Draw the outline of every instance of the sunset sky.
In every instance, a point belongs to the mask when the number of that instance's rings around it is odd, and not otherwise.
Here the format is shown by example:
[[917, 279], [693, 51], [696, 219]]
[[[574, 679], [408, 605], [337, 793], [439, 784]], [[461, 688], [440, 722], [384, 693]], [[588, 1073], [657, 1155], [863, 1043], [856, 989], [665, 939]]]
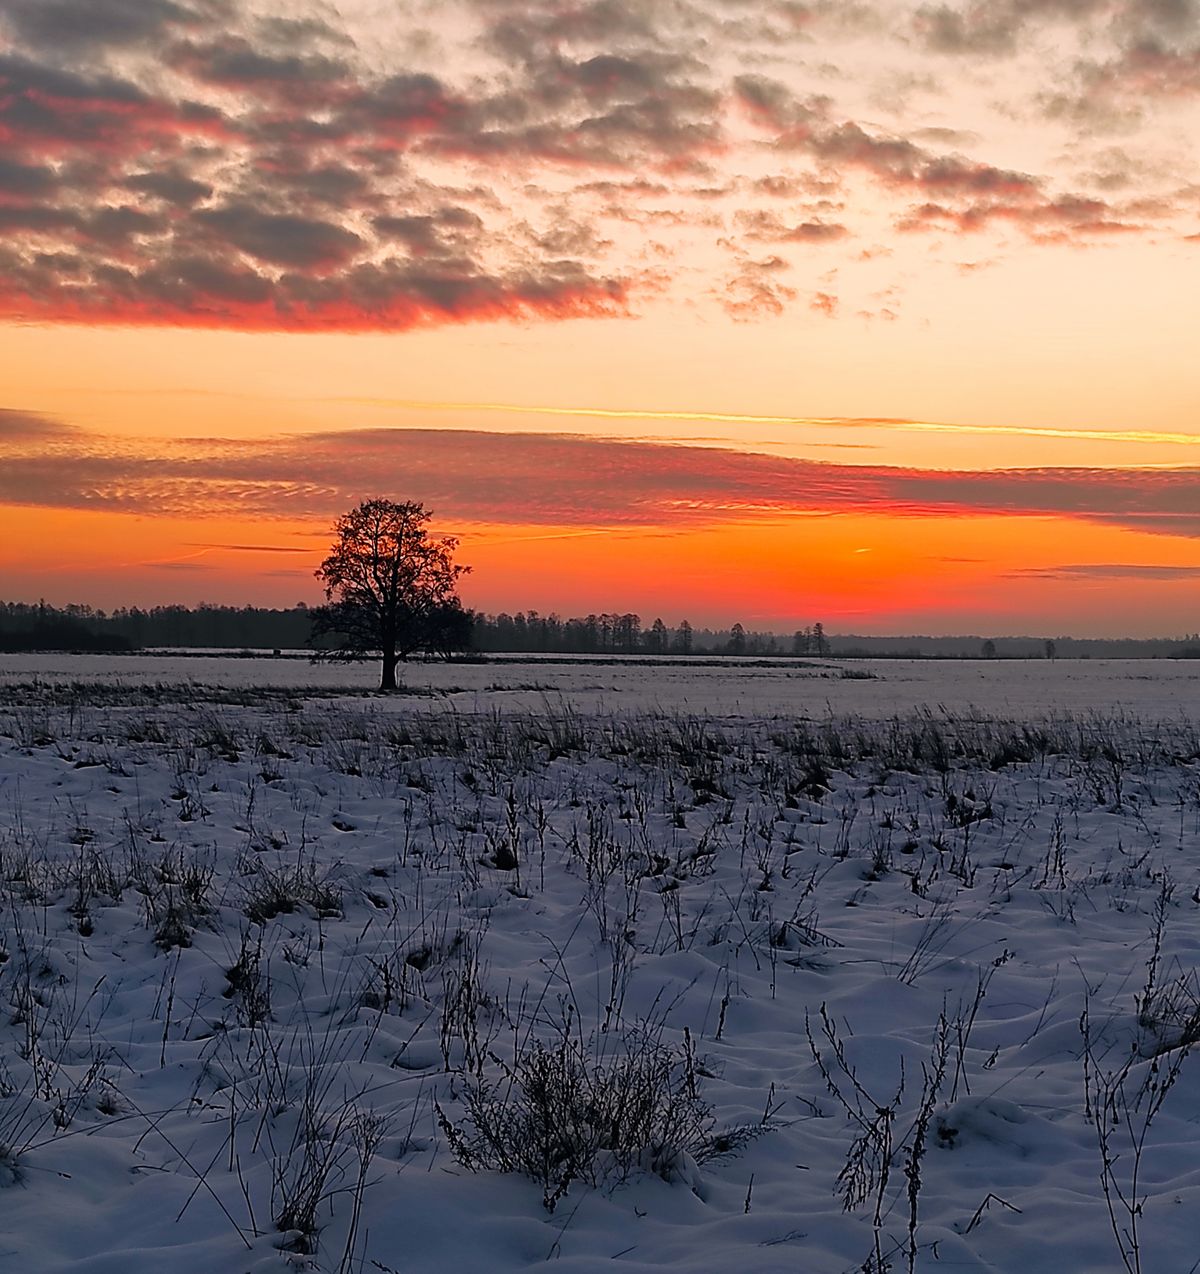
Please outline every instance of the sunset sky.
[[333, 518], [369, 496], [423, 501], [461, 542], [465, 603], [483, 609], [612, 610], [784, 631], [820, 619], [830, 631], [1173, 635], [1200, 630], [1200, 0], [336, 0], [0, 0], [0, 599], [97, 604], [314, 602]]

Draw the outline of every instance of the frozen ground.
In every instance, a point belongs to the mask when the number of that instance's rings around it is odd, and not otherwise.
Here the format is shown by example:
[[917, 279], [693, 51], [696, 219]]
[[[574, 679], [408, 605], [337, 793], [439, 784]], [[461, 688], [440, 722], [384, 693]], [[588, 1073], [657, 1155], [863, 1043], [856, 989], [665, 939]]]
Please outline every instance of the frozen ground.
[[[831, 712], [879, 717], [926, 707], [1028, 716], [1053, 710], [1127, 712], [1152, 717], [1172, 717], [1200, 703], [1200, 661], [1097, 660], [1015, 661], [856, 660], [852, 661], [707, 659], [652, 661], [619, 657], [552, 660], [510, 657], [478, 664], [414, 663], [401, 667], [402, 680], [414, 691], [442, 698], [462, 712], [481, 712], [497, 707], [541, 711], [565, 704], [588, 713], [647, 710], [715, 715], [819, 717]], [[243, 658], [211, 656], [0, 654], [0, 688], [27, 680], [113, 682], [128, 685], [187, 685], [235, 688], [240, 686], [307, 687], [318, 693], [373, 692], [378, 683], [378, 664], [312, 665], [304, 658]]]
[[0, 1269], [32, 1274], [229, 1274], [292, 1270], [500, 1273], [531, 1269], [828, 1274], [883, 1270], [1185, 1274], [1197, 1265], [1200, 997], [1200, 738], [1186, 665], [1028, 664], [1007, 698], [993, 665], [872, 665], [879, 680], [843, 681], [796, 669], [794, 677], [589, 667], [550, 690], [483, 690], [529, 668], [429, 669], [430, 676], [482, 680], [450, 697], [306, 698], [297, 692], [159, 686], [169, 672], [41, 667], [7, 659], [0, 722]]

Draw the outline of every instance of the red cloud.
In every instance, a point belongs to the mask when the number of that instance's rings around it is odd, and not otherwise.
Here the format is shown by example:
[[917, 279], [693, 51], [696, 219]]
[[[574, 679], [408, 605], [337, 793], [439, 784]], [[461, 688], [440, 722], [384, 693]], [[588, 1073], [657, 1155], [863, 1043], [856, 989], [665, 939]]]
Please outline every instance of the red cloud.
[[1, 438], [0, 501], [13, 504], [107, 508], [197, 516], [329, 517], [354, 501], [367, 471], [382, 489], [399, 485], [452, 519], [585, 526], [718, 524], [754, 514], [861, 513], [946, 517], [1002, 514], [1078, 518], [1175, 536], [1200, 537], [1200, 469], [1142, 470], [1062, 469], [962, 472], [832, 464], [698, 446], [664, 445], [560, 435], [503, 434], [448, 430], [368, 430], [236, 443], [220, 440], [146, 443], [139, 454], [126, 445], [111, 455], [100, 438], [64, 435], [48, 450], [37, 424], [20, 417], [10, 439]]
[[507, 280], [442, 281], [445, 289], [396, 280], [389, 290], [386, 276], [376, 276], [376, 286], [353, 286], [343, 279], [314, 282], [305, 278], [270, 280], [248, 270], [181, 270], [156, 276], [112, 269], [92, 286], [62, 282], [49, 289], [25, 289], [0, 279], [0, 318], [20, 321], [126, 326], [162, 326], [285, 332], [357, 332], [399, 330], [480, 321], [613, 317], [627, 311], [626, 289], [620, 282]]
[[0, 142], [13, 152], [36, 156], [66, 156], [82, 152], [91, 160], [98, 154], [121, 155], [144, 153], [147, 149], [176, 150], [187, 137], [229, 142], [236, 134], [232, 123], [216, 108], [188, 101], [176, 102], [150, 95], [128, 82], [104, 77], [90, 78], [70, 72], [52, 70], [18, 58], [0, 55]]

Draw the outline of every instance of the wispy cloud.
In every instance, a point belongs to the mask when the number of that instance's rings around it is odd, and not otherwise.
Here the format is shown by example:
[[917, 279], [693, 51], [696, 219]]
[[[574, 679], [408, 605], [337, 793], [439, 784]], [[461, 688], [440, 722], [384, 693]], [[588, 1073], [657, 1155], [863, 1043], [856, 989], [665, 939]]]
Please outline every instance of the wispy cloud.
[[1007, 573], [1010, 578], [1028, 578], [1054, 580], [1081, 580], [1166, 581], [1171, 582], [1200, 580], [1200, 565], [1138, 564], [1103, 563], [1099, 564], [1075, 564], [1036, 568], [1027, 568]]
[[1149, 443], [1200, 449], [1200, 434], [1170, 431], [1071, 429], [1019, 424], [986, 425], [881, 417], [818, 417], [712, 412], [602, 408], [598, 407], [480, 402], [431, 401], [354, 396], [342, 396], [324, 401], [355, 405], [390, 407], [421, 411], [454, 412], [463, 411], [576, 419], [653, 422], [658, 421], [760, 425], [831, 426], [849, 429], [864, 428], [972, 436], [1019, 437], [1141, 444]]
[[186, 545], [209, 550], [213, 549], [217, 550], [256, 553], [281, 554], [310, 554], [313, 550], [301, 547], [212, 543]]
[[1186, 537], [1200, 536], [1200, 467], [1157, 469], [1068, 468], [957, 472], [821, 462], [691, 445], [664, 445], [561, 434], [526, 434], [452, 430], [375, 429], [236, 442], [209, 439], [127, 444], [116, 455], [100, 440], [87, 438], [49, 453], [16, 440], [4, 447], [0, 476], [0, 501], [14, 504], [174, 515], [329, 521], [373, 491], [423, 500], [446, 522], [535, 525], [558, 531], [608, 527], [680, 527], [816, 513], [884, 512], [907, 517], [1007, 514], [1082, 518]]

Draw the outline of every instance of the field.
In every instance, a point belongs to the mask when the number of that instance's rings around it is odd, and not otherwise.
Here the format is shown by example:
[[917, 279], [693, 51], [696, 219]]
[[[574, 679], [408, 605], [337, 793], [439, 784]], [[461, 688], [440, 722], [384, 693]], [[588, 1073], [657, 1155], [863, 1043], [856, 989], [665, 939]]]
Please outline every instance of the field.
[[11, 658], [0, 669], [0, 1265], [34, 1274], [232, 1274], [287, 1270], [490, 1273], [531, 1269], [829, 1274], [895, 1271], [1185, 1273], [1199, 1269], [1200, 1007], [1200, 669], [1171, 663], [1010, 663], [733, 666], [526, 662], [413, 668], [409, 695], [371, 696], [372, 668], [314, 671], [298, 660]]

